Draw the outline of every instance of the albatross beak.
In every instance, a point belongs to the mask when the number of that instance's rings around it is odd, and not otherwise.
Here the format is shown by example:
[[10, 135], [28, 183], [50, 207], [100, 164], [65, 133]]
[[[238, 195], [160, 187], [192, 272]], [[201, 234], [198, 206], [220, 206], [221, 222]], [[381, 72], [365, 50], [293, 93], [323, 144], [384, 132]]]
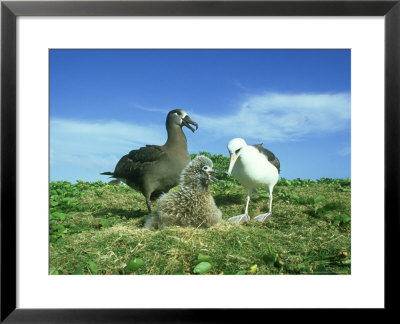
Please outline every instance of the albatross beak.
[[187, 114], [182, 120], [182, 124], [186, 126], [188, 128], [193, 132], [195, 132], [194, 128], [193, 128], [188, 124], [191, 124], [195, 126], [197, 131], [198, 127], [198, 124], [191, 119]]
[[227, 173], [229, 175], [230, 175], [235, 164], [238, 157], [235, 153], [230, 153], [230, 162], [229, 167]]

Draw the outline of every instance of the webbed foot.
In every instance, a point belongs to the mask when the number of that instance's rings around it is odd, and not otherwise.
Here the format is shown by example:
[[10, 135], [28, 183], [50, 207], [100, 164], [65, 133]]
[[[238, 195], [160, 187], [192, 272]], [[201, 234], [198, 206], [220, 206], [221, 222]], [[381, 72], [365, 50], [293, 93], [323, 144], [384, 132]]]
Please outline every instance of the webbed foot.
[[250, 218], [248, 214], [244, 214], [236, 216], [235, 216], [228, 219], [229, 222], [234, 222], [241, 223], [246, 222], [250, 220]]
[[256, 220], [260, 222], [264, 222], [271, 217], [272, 217], [272, 213], [268, 212], [269, 213], [261, 214], [259, 215], [254, 218]]

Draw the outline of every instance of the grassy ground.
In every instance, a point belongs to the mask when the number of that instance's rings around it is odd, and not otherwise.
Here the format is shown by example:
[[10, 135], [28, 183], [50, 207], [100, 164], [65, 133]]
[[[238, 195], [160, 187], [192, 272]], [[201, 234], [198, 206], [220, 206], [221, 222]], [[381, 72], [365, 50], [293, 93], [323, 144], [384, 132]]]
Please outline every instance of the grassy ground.
[[[105, 184], [101, 182], [71, 184], [67, 182], [51, 182], [50, 187], [50, 274], [56, 274], [271, 274], [350, 274], [351, 265], [350, 226], [350, 180], [322, 179], [316, 182], [308, 180], [280, 180], [274, 190], [273, 217], [263, 224], [252, 220], [246, 224], [233, 224], [225, 221], [230, 217], [243, 213], [245, 205], [245, 189], [232, 179], [225, 184], [213, 184], [210, 189], [217, 205], [223, 211], [223, 221], [215, 226], [208, 229], [170, 227], [159, 231], [153, 231], [142, 228], [147, 211], [143, 196], [127, 186]], [[252, 195], [249, 208], [251, 218], [268, 210], [268, 195], [265, 189], [261, 189]]]

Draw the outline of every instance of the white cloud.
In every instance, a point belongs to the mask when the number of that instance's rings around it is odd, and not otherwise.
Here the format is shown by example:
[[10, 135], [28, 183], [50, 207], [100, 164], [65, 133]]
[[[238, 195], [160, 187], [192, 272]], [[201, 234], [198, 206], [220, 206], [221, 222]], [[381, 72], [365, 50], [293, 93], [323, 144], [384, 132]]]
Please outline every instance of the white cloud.
[[156, 144], [160, 145], [164, 144], [166, 137], [165, 127], [160, 127], [160, 125], [153, 125], [142, 126], [115, 121], [103, 122], [96, 122], [58, 119], [51, 119], [50, 124], [50, 161], [51, 165], [61, 162], [88, 168], [100, 168], [100, 171], [112, 171], [120, 158], [134, 148], [138, 148], [147, 144]]
[[289, 94], [268, 93], [252, 97], [240, 105], [238, 110], [229, 115], [221, 116], [205, 116], [191, 112], [192, 118], [198, 122], [204, 130], [212, 132], [213, 136], [228, 137], [239, 137], [255, 139], [263, 139], [271, 142], [296, 141], [308, 135], [315, 135], [323, 133], [330, 133], [345, 129], [350, 126], [350, 94], [346, 93], [330, 94]]
[[133, 105], [133, 106], [138, 109], [143, 110], [141, 111], [154, 112], [161, 113], [166, 116], [168, 114], [169, 110], [167, 108], [163, 109], [161, 108], [147, 107], [142, 105], [136, 104]]
[[[307, 136], [317, 136], [323, 133], [332, 133], [350, 127], [350, 95], [345, 93], [337, 94], [286, 94], [268, 93], [263, 95], [250, 97], [244, 102], [238, 104], [238, 109], [224, 115], [206, 115], [189, 111], [189, 116], [199, 124], [199, 130], [194, 134], [187, 132], [190, 152], [209, 151], [215, 150], [217, 146], [224, 149], [228, 138], [242, 137], [251, 142], [264, 141], [268, 143], [300, 140]], [[160, 145], [164, 144], [167, 136], [164, 123], [160, 124], [138, 125], [131, 123], [116, 121], [88, 121], [61, 119], [50, 119], [50, 162], [55, 174], [67, 169], [73, 170], [74, 180], [79, 178], [86, 179], [85, 175], [92, 180], [100, 178], [99, 173], [105, 171], [113, 171], [116, 164], [120, 158], [131, 150], [150, 144]], [[346, 155], [350, 153], [347, 148], [337, 154]]]

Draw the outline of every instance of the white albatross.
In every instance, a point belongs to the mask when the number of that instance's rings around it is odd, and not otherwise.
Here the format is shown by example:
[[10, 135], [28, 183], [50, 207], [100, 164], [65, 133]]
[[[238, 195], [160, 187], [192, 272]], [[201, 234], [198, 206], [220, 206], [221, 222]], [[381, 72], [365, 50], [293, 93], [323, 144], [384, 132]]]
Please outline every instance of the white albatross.
[[272, 192], [274, 187], [278, 180], [280, 171], [280, 163], [273, 153], [262, 146], [262, 144], [252, 145], [247, 145], [245, 141], [241, 138], [233, 138], [228, 144], [228, 150], [230, 154], [230, 162], [228, 170], [229, 175], [232, 173], [245, 188], [247, 192], [245, 214], [232, 217], [227, 221], [234, 222], [245, 222], [250, 220], [248, 213], [248, 209], [250, 198], [252, 191], [259, 187], [265, 186], [268, 187], [269, 193], [269, 210], [267, 213], [258, 215], [254, 219], [258, 221], [263, 222], [272, 216]]

